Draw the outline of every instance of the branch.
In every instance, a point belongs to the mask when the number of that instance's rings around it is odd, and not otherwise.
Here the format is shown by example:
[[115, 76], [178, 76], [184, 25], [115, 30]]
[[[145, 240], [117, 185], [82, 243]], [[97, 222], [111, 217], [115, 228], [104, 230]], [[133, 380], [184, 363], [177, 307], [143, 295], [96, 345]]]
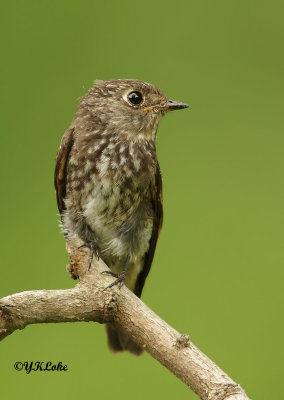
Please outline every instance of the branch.
[[29, 324], [63, 322], [93, 321], [101, 323], [113, 322], [128, 334], [132, 339], [172, 372], [187, 385], [203, 400], [249, 400], [242, 388], [229, 377], [191, 342], [188, 335], [182, 335], [170, 326], [145, 305], [140, 299], [124, 286], [120, 290], [116, 285], [107, 291], [102, 290], [114, 279], [107, 274], [101, 274], [108, 268], [101, 259], [94, 261], [92, 267], [88, 270], [88, 249], [78, 248], [81, 243], [77, 238], [67, 241], [67, 250], [70, 256], [69, 272], [73, 278], [80, 278], [79, 282], [73, 289], [59, 290], [42, 290], [28, 291], [11, 295], [0, 299], [0, 341], [18, 329], [22, 329]]

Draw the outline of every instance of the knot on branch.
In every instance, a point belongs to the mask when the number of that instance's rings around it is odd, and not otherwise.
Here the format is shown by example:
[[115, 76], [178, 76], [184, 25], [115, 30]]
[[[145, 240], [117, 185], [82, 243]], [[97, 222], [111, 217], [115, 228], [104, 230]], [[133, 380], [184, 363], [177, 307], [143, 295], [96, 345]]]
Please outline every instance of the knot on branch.
[[12, 318], [11, 314], [11, 310], [8, 307], [10, 306], [7, 304], [0, 304], [0, 338], [3, 338], [7, 336], [11, 333], [16, 329], [24, 329], [25, 325], [19, 318]]
[[66, 245], [67, 250], [69, 254], [69, 263], [66, 267], [67, 272], [68, 272], [71, 277], [71, 278], [75, 280], [79, 278], [86, 272], [85, 268], [87, 264], [86, 265], [86, 261], [88, 256], [88, 250], [84, 247], [82, 245], [83, 242], [77, 237], [74, 237], [74, 238], [67, 240]]
[[182, 334], [176, 339], [175, 344], [175, 348], [176, 346], [179, 350], [180, 349], [187, 347], [190, 347], [190, 338], [188, 334]]
[[15, 306], [11, 305], [10, 305], [2, 299], [0, 302], [0, 316], [4, 318], [6, 314], [7, 315], [10, 315], [12, 312], [12, 308]]
[[104, 308], [104, 322], [112, 320], [112, 318], [116, 312], [118, 308], [117, 301], [117, 295], [113, 292], [112, 291], [106, 294], [108, 295], [105, 297]]

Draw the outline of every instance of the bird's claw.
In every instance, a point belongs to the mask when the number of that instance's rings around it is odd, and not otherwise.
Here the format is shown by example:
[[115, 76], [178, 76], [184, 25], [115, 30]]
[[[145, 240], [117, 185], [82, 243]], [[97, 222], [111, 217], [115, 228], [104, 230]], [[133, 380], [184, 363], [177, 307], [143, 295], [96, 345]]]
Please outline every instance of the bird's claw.
[[91, 266], [93, 260], [94, 254], [95, 254], [98, 261], [99, 261], [99, 249], [95, 242], [89, 242], [87, 243], [85, 243], [79, 246], [79, 248], [87, 247], [90, 251], [89, 262], [89, 268], [90, 270]]
[[118, 285], [119, 289], [124, 285], [125, 281], [126, 274], [125, 271], [122, 271], [122, 272], [118, 274], [108, 270], [101, 272], [107, 274], [108, 274], [118, 279], [116, 279], [116, 280], [104, 288], [103, 291], [116, 285]]

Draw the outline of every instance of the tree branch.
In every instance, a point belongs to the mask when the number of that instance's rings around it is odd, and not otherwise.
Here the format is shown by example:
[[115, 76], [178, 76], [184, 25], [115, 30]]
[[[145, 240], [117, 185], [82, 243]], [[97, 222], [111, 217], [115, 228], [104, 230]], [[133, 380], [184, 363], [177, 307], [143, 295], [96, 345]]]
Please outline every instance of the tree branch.
[[81, 243], [77, 237], [67, 242], [67, 250], [70, 256], [69, 272], [72, 277], [81, 279], [73, 289], [59, 290], [44, 290], [28, 291], [7, 296], [0, 300], [0, 341], [17, 329], [22, 329], [29, 324], [59, 322], [95, 321], [100, 323], [113, 322], [127, 333], [138, 344], [186, 384], [203, 400], [249, 400], [242, 388], [229, 377], [191, 342], [188, 335], [182, 335], [170, 326], [151, 310], [138, 298], [124, 286], [120, 289], [116, 286], [103, 290], [114, 278], [100, 272], [108, 269], [102, 260], [94, 261], [92, 267], [88, 270], [88, 251], [83, 248], [78, 248]]

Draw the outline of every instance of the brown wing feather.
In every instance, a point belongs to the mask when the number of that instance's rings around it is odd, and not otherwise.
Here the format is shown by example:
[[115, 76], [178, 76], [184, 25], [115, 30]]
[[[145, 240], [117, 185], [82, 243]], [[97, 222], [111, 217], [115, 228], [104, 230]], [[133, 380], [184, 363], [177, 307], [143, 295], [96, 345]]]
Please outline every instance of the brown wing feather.
[[66, 170], [70, 153], [74, 142], [74, 129], [70, 127], [65, 133], [62, 139], [57, 155], [56, 159], [54, 181], [55, 186], [58, 208], [61, 215], [65, 209], [64, 200], [66, 193], [66, 174], [67, 176]]
[[151, 187], [152, 202], [154, 211], [154, 218], [152, 234], [150, 241], [149, 251], [145, 254], [144, 267], [138, 276], [135, 287], [134, 292], [140, 298], [142, 291], [143, 287], [147, 276], [149, 272], [153, 259], [159, 233], [161, 229], [163, 220], [163, 215], [162, 192], [162, 179], [160, 169], [158, 164], [155, 176], [155, 179]]

